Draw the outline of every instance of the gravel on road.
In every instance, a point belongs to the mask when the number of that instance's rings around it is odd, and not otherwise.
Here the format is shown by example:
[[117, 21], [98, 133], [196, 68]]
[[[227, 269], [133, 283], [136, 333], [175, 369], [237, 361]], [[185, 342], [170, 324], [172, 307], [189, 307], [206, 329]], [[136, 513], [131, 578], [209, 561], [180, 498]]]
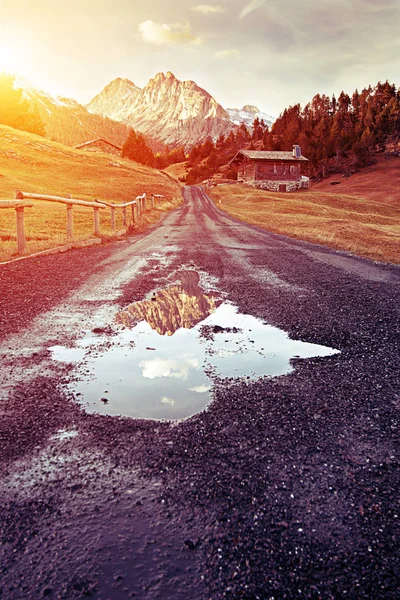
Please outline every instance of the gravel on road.
[[[74, 598], [191, 600], [313, 598], [399, 598], [399, 417], [400, 267], [380, 264], [272, 234], [238, 222], [219, 212], [199, 187], [184, 189], [185, 203], [149, 234], [114, 244], [13, 263], [0, 268], [0, 354], [3, 389], [0, 395], [0, 599]], [[340, 355], [293, 361], [294, 371], [276, 378], [215, 378], [213, 401], [207, 410], [178, 423], [87, 414], [72, 398], [67, 385], [74, 376], [73, 364], [54, 365], [48, 349], [52, 343], [72, 343], [89, 327], [108, 324], [107, 319], [119, 309], [175, 282], [180, 269], [196, 269], [204, 285], [215, 287], [244, 313], [253, 315], [288, 332], [291, 338], [337, 348]]]

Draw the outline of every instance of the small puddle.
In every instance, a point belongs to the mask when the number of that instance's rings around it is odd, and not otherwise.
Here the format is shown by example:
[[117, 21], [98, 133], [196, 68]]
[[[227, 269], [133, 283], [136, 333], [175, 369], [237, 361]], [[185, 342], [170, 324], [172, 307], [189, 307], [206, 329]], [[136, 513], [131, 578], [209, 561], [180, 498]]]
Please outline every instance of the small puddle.
[[199, 285], [199, 275], [194, 271], [180, 274], [182, 283], [157, 292], [150, 299], [132, 304], [117, 314], [116, 321], [124, 326], [111, 337], [99, 329], [87, 333], [75, 348], [55, 346], [50, 349], [54, 360], [79, 363], [77, 373], [79, 380], [71, 384], [71, 389], [88, 412], [148, 419], [182, 419], [190, 417], [206, 408], [212, 399], [213, 377], [232, 378], [246, 377], [254, 380], [264, 376], [274, 377], [289, 373], [293, 370], [291, 359], [333, 355], [339, 351], [323, 346], [291, 340], [286, 333], [249, 315], [241, 314], [233, 304], [222, 300], [213, 292], [205, 293]]

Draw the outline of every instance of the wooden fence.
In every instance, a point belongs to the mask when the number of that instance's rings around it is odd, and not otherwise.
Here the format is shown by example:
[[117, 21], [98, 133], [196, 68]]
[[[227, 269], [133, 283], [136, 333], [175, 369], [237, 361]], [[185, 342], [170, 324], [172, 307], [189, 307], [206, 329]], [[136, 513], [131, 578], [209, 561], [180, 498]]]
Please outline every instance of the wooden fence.
[[100, 210], [104, 210], [110, 208], [111, 215], [110, 219], [111, 223], [111, 230], [116, 231], [116, 210], [122, 210], [123, 224], [124, 228], [128, 227], [127, 209], [131, 207], [132, 223], [133, 225], [137, 224], [140, 220], [143, 213], [149, 210], [154, 210], [157, 200], [165, 197], [159, 194], [153, 194], [148, 198], [145, 193], [134, 200], [129, 202], [120, 204], [112, 203], [97, 199], [93, 202], [77, 199], [73, 199], [69, 194], [65, 197], [46, 195], [24, 192], [16, 189], [14, 200], [0, 200], [0, 209], [13, 208], [16, 212], [16, 220], [17, 248], [18, 254], [24, 254], [27, 248], [25, 231], [24, 216], [24, 212], [25, 208], [33, 208], [35, 204], [26, 200], [39, 200], [60, 203], [66, 205], [67, 212], [66, 221], [66, 231], [68, 240], [72, 242], [74, 238], [73, 229], [73, 206], [80, 206], [87, 207], [93, 209], [94, 236], [100, 236]]

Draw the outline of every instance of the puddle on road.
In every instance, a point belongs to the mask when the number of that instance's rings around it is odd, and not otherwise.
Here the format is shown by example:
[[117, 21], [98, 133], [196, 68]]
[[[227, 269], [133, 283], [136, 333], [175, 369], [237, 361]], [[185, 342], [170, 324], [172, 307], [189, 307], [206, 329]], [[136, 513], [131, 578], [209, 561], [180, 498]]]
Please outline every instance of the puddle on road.
[[226, 378], [247, 377], [254, 380], [264, 376], [277, 376], [289, 373], [293, 370], [291, 359], [333, 355], [339, 351], [323, 346], [291, 340], [286, 333], [251, 316], [239, 313], [234, 305], [219, 298], [216, 292], [205, 293], [199, 285], [199, 275], [194, 271], [181, 273], [181, 283], [157, 292], [149, 299], [128, 306], [117, 315], [116, 321], [125, 326], [111, 337], [105, 334], [88, 332], [75, 348], [55, 346], [50, 349], [54, 360], [79, 363], [77, 373], [79, 380], [71, 384], [71, 389], [88, 412], [148, 419], [166, 419], [175, 420], [189, 417], [205, 409], [211, 400], [214, 376]]

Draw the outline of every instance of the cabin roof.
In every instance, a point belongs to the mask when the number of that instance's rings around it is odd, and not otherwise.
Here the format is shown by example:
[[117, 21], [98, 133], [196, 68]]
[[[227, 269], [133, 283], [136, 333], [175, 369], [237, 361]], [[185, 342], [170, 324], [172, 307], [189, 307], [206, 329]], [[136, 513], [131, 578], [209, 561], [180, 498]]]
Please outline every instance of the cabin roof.
[[243, 150], [239, 150], [231, 162], [234, 162], [238, 157], [242, 156], [251, 160], [272, 161], [277, 161], [304, 162], [308, 162], [308, 159], [303, 156], [297, 157], [293, 156], [293, 152], [289, 151], [261, 151]]
[[98, 142], [103, 142], [110, 146], [111, 146], [121, 151], [123, 149], [122, 148], [103, 138], [97, 138], [74, 146], [74, 148], [78, 149], [83, 148], [86, 146], [91, 145]]

